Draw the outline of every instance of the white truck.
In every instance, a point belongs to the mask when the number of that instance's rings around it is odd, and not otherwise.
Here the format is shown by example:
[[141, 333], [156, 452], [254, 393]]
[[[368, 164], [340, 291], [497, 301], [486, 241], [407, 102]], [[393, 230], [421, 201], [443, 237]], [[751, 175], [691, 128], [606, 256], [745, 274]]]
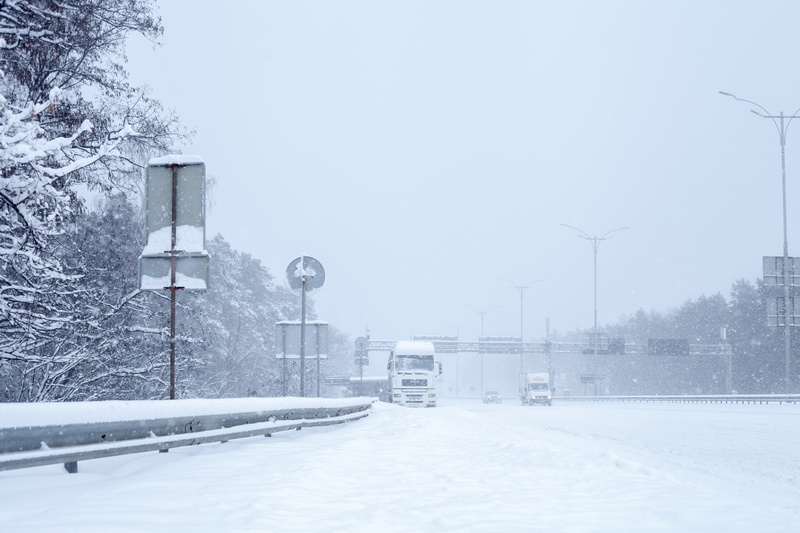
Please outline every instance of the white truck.
[[523, 405], [541, 404], [551, 406], [552, 404], [552, 390], [549, 373], [520, 373], [519, 382], [519, 394]]
[[401, 341], [396, 343], [390, 354], [387, 366], [389, 381], [389, 395], [391, 403], [412, 407], [436, 407], [436, 395], [435, 378], [442, 373], [441, 364], [436, 362], [433, 342], [417, 341]]

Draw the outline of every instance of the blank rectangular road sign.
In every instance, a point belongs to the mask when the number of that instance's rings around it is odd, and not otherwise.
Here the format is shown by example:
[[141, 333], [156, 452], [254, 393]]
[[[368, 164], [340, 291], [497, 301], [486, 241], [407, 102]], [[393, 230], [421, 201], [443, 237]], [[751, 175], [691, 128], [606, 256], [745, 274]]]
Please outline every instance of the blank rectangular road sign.
[[[301, 321], [282, 321], [276, 323], [276, 358], [299, 359], [301, 348]], [[305, 359], [314, 358], [327, 358], [328, 344], [328, 323], [320, 321], [307, 321], [305, 325]]]
[[[176, 286], [188, 290], [207, 290], [209, 286], [209, 256], [205, 254], [187, 254], [176, 257]], [[162, 255], [155, 256], [143, 256], [139, 258], [139, 277], [141, 290], [163, 290], [171, 285], [171, 257]]]
[[199, 156], [172, 155], [149, 160], [147, 169], [145, 229], [146, 244], [142, 255], [159, 254], [171, 249], [173, 166], [176, 173], [176, 212], [177, 240], [175, 249], [187, 252], [203, 252], [205, 248], [205, 165]]

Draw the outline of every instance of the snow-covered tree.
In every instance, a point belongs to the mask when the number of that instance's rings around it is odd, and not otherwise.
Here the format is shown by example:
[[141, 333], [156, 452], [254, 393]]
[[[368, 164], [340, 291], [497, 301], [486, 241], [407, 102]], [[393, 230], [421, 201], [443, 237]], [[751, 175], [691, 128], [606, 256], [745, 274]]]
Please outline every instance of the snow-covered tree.
[[[757, 393], [776, 393], [785, 392], [785, 356], [784, 329], [780, 327], [771, 327], [767, 325], [766, 314], [767, 307], [761, 280], [755, 285], [743, 279], [734, 283], [731, 293], [731, 321], [728, 331], [728, 339], [733, 348], [733, 386], [738, 392]], [[793, 340], [793, 354], [798, 353], [796, 340]]]
[[[730, 302], [720, 294], [688, 300], [679, 308], [665, 313], [639, 311], [606, 329], [610, 336], [616, 336], [644, 344], [648, 338], [684, 338], [695, 344], [716, 344], [721, 342], [720, 329], [725, 326], [732, 351], [732, 386], [738, 393], [758, 393], [785, 392], [785, 364], [783, 328], [767, 327], [766, 306], [761, 280], [755, 285], [745, 280], [739, 280], [732, 285]], [[610, 364], [617, 376], [615, 392], [621, 394], [647, 394], [720, 393], [724, 392], [725, 379], [722, 358], [717, 356], [673, 357], [654, 356], [638, 358], [628, 357], [609, 358]], [[798, 341], [792, 343], [792, 360], [797, 362], [800, 349]]]
[[[74, 362], [80, 360], [78, 344], [67, 349], [69, 335], [60, 334], [79, 323], [88, 326], [98, 307], [79, 297], [89, 289], [80, 284], [88, 264], [75, 263], [68, 241], [83, 207], [82, 192], [93, 189], [107, 193], [132, 187], [142, 170], [134, 162], [150, 151], [164, 152], [183, 135], [174, 116], [167, 112], [142, 89], [130, 87], [123, 65], [126, 38], [134, 32], [155, 40], [162, 32], [159, 18], [154, 17], [151, 0], [8, 0], [0, 2], [0, 361], [5, 365], [22, 364], [21, 375], [50, 375], [54, 368], [74, 379]], [[26, 392], [16, 389], [22, 400], [70, 396], [46, 393], [36, 385], [58, 381], [52, 377], [25, 381], [32, 386]]]
[[50, 246], [57, 251], [64, 274], [62, 279], [45, 281], [40, 279], [39, 287], [49, 289], [36, 293], [36, 307], [44, 316], [40, 318], [31, 317], [30, 323], [51, 324], [50, 328], [40, 328], [26, 332], [30, 345], [18, 346], [17, 358], [7, 360], [0, 367], [1, 398], [7, 401], [69, 400], [104, 398], [146, 398], [156, 396], [164, 379], [166, 362], [158, 357], [164, 326], [156, 306], [141, 297], [137, 289], [137, 258], [142, 247], [138, 224], [139, 214], [121, 193], [109, 199], [103, 211], [78, 215], [73, 228], [51, 241]]
[[219, 397], [268, 396], [280, 393], [280, 371], [275, 356], [275, 322], [292, 317], [299, 306], [294, 295], [281, 285], [277, 284], [267, 269], [251, 255], [234, 250], [220, 235], [207, 241], [207, 248], [212, 258], [210, 265], [210, 290], [203, 292], [187, 292], [178, 296], [179, 312], [177, 330], [181, 340], [176, 352], [180, 372], [177, 377], [179, 396]]
[[[149, 97], [145, 88], [130, 87], [124, 67], [126, 38], [133, 33], [154, 41], [163, 33], [152, 0], [0, 0], [0, 401], [164, 398], [169, 391], [167, 293], [137, 291], [137, 258], [142, 249], [140, 214], [130, 201], [141, 184], [143, 165], [151, 155], [167, 153], [187, 135], [174, 116]], [[280, 394], [281, 368], [274, 355], [275, 321], [299, 318], [299, 297], [280, 285], [253, 256], [233, 250], [220, 236], [207, 243], [211, 256], [211, 291], [178, 294], [178, 395], [211, 397]], [[83, 204], [88, 193], [107, 197], [104, 210], [87, 213]], [[343, 335], [335, 334], [334, 353], [342, 353]]]

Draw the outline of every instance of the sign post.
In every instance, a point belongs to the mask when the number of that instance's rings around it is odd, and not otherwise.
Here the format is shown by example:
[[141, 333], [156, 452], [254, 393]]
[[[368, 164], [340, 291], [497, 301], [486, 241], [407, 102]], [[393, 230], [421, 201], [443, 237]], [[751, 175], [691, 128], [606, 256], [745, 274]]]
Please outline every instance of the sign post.
[[146, 245], [139, 259], [139, 280], [140, 290], [170, 290], [170, 399], [175, 399], [175, 314], [177, 290], [206, 290], [208, 286], [208, 269], [209, 257], [205, 247], [205, 165], [199, 156], [169, 155], [159, 158], [153, 158], [148, 163], [146, 185]]
[[605, 380], [605, 376], [602, 374], [581, 374], [581, 383], [584, 384], [584, 397], [586, 394], [586, 384], [595, 384], [595, 396], [597, 396], [597, 385]]
[[304, 350], [307, 356], [311, 354], [318, 359], [327, 358], [328, 344], [328, 323], [321, 321], [305, 321], [305, 334], [301, 333], [302, 321], [281, 321], [276, 323], [276, 345], [277, 349], [276, 358], [283, 358], [282, 386], [283, 396], [287, 396], [287, 359], [300, 357], [301, 338], [305, 336]]
[[[305, 334], [306, 312], [306, 293], [310, 290], [321, 288], [325, 280], [325, 274], [324, 269], [319, 261], [309, 256], [302, 255], [290, 263], [287, 269], [287, 278], [291, 288], [301, 290], [301, 309], [300, 372], [300, 396], [305, 397], [305, 390], [304, 386], [305, 376]], [[320, 397], [320, 365], [319, 358], [317, 358], [317, 397]]]
[[[791, 328], [800, 326], [800, 304], [800, 294], [798, 290], [800, 283], [800, 258], [788, 256], [788, 249], [785, 238], [784, 247], [784, 257], [767, 256], [763, 257], [763, 279], [767, 305], [767, 320], [769, 327], [784, 327], [785, 347], [785, 385], [787, 394], [791, 392]], [[784, 211], [784, 230], [786, 228]]]
[[360, 377], [359, 384], [359, 395], [363, 395], [363, 367], [369, 364], [368, 341], [366, 337], [359, 337], [355, 339], [355, 344], [356, 350], [354, 354], [354, 361], [359, 367], [359, 373]]

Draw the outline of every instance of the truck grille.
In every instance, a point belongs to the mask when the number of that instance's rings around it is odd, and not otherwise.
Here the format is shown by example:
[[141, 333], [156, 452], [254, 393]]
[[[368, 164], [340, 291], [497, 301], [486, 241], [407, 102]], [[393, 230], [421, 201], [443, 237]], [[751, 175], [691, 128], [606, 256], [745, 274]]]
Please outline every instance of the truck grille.
[[407, 387], [427, 387], [428, 384], [427, 379], [402, 379], [402, 386]]

